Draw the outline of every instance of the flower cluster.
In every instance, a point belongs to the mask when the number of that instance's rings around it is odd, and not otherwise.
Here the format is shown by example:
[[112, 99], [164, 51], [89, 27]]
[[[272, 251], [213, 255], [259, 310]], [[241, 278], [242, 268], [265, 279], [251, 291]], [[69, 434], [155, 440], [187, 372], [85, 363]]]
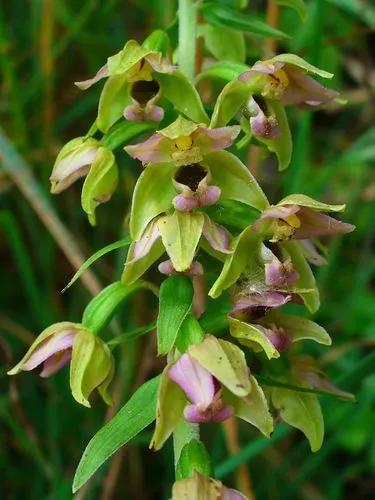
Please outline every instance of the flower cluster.
[[[282, 54], [265, 61], [258, 61], [224, 88], [217, 100], [211, 119], [207, 116], [196, 89], [171, 62], [160, 33], [150, 37], [142, 46], [131, 40], [101, 68], [93, 78], [76, 84], [84, 90], [105, 77], [95, 125], [87, 136], [72, 140], [60, 151], [51, 175], [52, 193], [60, 193], [80, 177], [85, 177], [82, 193], [82, 207], [94, 225], [96, 205], [109, 199], [117, 187], [119, 172], [110, 139], [120, 130], [118, 122], [147, 121], [152, 133], [142, 140], [129, 138], [129, 129], [125, 129], [124, 149], [129, 161], [136, 160], [142, 171], [134, 189], [129, 220], [130, 244], [122, 276], [123, 298], [140, 284], [140, 279], [152, 267], [160, 272], [158, 280], [176, 279], [179, 284], [194, 283], [196, 319], [193, 335], [183, 321], [170, 322], [175, 330], [157, 392], [156, 424], [151, 446], [158, 451], [181, 423], [194, 424], [220, 423], [234, 416], [245, 420], [269, 438], [279, 418], [305, 433], [314, 452], [321, 446], [323, 437], [323, 418], [315, 391], [343, 394], [328, 381], [314, 360], [298, 353], [294, 343], [311, 340], [327, 346], [332, 342], [327, 332], [314, 321], [287, 311], [292, 302], [313, 313], [319, 308], [319, 294], [310, 265], [325, 264], [317, 238], [348, 233], [355, 228], [329, 215], [343, 211], [346, 206], [325, 204], [300, 193], [288, 196], [272, 205], [250, 171], [230, 149], [242, 131], [248, 140], [258, 140], [277, 155], [280, 168], [285, 168], [290, 160], [287, 153], [291, 139], [284, 106], [302, 106], [316, 109], [337, 98], [337, 93], [314, 80], [311, 74], [326, 78], [333, 76], [292, 54]], [[40, 376], [52, 375], [71, 359], [70, 383], [75, 400], [88, 406], [88, 397], [96, 388], [106, 402], [110, 402], [107, 389], [114, 372], [113, 358], [107, 346], [87, 322], [82, 324], [60, 323], [45, 330], [10, 374], [44, 365]], [[210, 283], [209, 300], [213, 301], [224, 293], [230, 305], [223, 318], [226, 329], [207, 332], [199, 324], [199, 315], [205, 310], [198, 282], [204, 278]], [[220, 493], [212, 498], [244, 498], [241, 494], [195, 472], [193, 476], [176, 482], [172, 498], [185, 498], [193, 488], [197, 491], [195, 498], [211, 498], [201, 493], [210, 489]], [[221, 217], [228, 207], [245, 209], [246, 221]], [[109, 293], [100, 303], [114, 309], [118, 304]], [[161, 298], [159, 318], [166, 314]], [[164, 334], [158, 325], [158, 337]]]

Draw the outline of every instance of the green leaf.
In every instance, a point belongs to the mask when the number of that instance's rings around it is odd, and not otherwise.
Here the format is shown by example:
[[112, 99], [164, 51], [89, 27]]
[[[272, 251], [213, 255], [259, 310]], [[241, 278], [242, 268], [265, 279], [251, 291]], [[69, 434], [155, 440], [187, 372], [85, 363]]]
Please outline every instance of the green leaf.
[[268, 323], [273, 323], [283, 328], [288, 334], [292, 336], [292, 341], [294, 342], [306, 339], [309, 340], [313, 340], [324, 345], [331, 345], [332, 341], [326, 330], [316, 323], [306, 318], [287, 314], [274, 310], [269, 311], [264, 319]]
[[96, 221], [95, 212], [97, 205], [108, 200], [116, 189], [118, 182], [118, 171], [113, 153], [105, 147], [101, 147], [98, 151], [97, 155], [84, 182], [81, 195], [81, 203], [83, 210], [87, 213], [90, 224], [95, 225]]
[[155, 217], [171, 208], [173, 199], [177, 194], [172, 182], [172, 178], [178, 168], [173, 163], [157, 164], [158, 165], [149, 164], [141, 174], [136, 184], [133, 195], [130, 219], [130, 234], [134, 240], [138, 240], [142, 235], [149, 222]]
[[205, 368], [227, 388], [234, 394], [240, 397], [248, 395], [251, 390], [251, 386], [248, 369], [243, 351], [231, 342], [219, 339], [211, 335], [207, 335], [203, 342], [190, 346], [187, 353], [196, 360], [199, 364]]
[[272, 37], [278, 39], [289, 39], [290, 37], [286, 34], [261, 21], [243, 13], [234, 10], [229, 7], [215, 3], [204, 3], [200, 8], [206, 21], [218, 27], [230, 28], [241, 31], [264, 37]]
[[[227, 61], [220, 61], [215, 63], [214, 63], [199, 73], [196, 78], [197, 83], [201, 81], [206, 78], [211, 79], [223, 80], [225, 82], [230, 82], [237, 79], [240, 74], [248, 70], [249, 68], [243, 64]], [[243, 82], [238, 82], [243, 85]], [[247, 92], [250, 92], [247, 87]]]
[[305, 18], [306, 20], [307, 9], [306, 5], [304, 1], [305, 0], [275, 0], [277, 4], [284, 6], [289, 7], [295, 10], [304, 22]]
[[208, 51], [219, 61], [230, 61], [240, 63], [245, 63], [246, 55], [246, 49], [245, 40], [243, 34], [232, 29], [214, 26], [207, 24], [203, 24], [198, 27], [198, 35], [202, 34]]
[[63, 293], [78, 280], [87, 269], [96, 261], [104, 255], [110, 252], [119, 248], [125, 247], [130, 245], [131, 241], [130, 237], [128, 236], [124, 238], [108, 245], [102, 248], [96, 252], [89, 258], [83, 263], [62, 291], [61, 293]]
[[73, 483], [73, 492], [75, 492], [87, 482], [100, 466], [122, 446], [134, 437], [146, 427], [155, 420], [157, 391], [160, 380], [160, 375], [150, 380], [141, 386], [115, 416], [102, 428], [98, 432], [91, 440], [86, 448], [76, 471]]
[[147, 333], [151, 331], [156, 329], [156, 323], [155, 321], [139, 327], [130, 330], [122, 334], [115, 337], [107, 342], [107, 344], [111, 349], [118, 345], [123, 343], [130, 342]]
[[173, 347], [181, 325], [191, 308], [194, 293], [191, 281], [188, 277], [182, 276], [169, 276], [162, 284], [160, 288], [159, 309], [159, 313], [157, 321], [157, 333], [158, 355], [167, 354]]
[[[283, 242], [278, 244], [281, 250], [285, 249], [291, 260], [294, 268], [299, 274], [299, 279], [293, 286], [293, 288], [298, 295], [300, 295], [306, 307], [311, 313], [315, 313], [319, 308], [320, 304], [319, 291], [317, 287], [315, 278], [309, 265], [305, 257], [298, 241], [291, 241], [287, 242]], [[302, 291], [298, 291], [299, 288]]]
[[273, 430], [274, 425], [272, 416], [271, 416], [266, 398], [262, 389], [255, 378], [250, 374], [251, 387], [251, 391], [248, 396], [241, 398], [236, 397], [229, 393], [225, 393], [225, 401], [233, 406], [236, 416], [250, 423], [260, 430], [265, 436], [269, 438]]
[[226, 151], [218, 151], [205, 155], [204, 159], [204, 163], [209, 167], [212, 178], [211, 183], [220, 187], [221, 191], [221, 199], [229, 199], [239, 201], [255, 208], [260, 211], [265, 210], [269, 205], [268, 201], [260, 186], [241, 160], [231, 153]]
[[115, 150], [119, 147], [127, 144], [129, 141], [142, 134], [156, 130], [158, 124], [155, 122], [131, 122], [124, 120], [118, 123], [117, 123], [105, 134], [101, 140], [102, 144], [106, 147], [111, 150]]
[[170, 74], [155, 74], [155, 79], [159, 82], [163, 96], [172, 103], [176, 109], [190, 119], [197, 123], [209, 124], [209, 119], [205, 111], [199, 95], [195, 87], [190, 82], [183, 73], [177, 70]]
[[130, 88], [125, 75], [116, 75], [108, 78], [105, 83], [100, 96], [97, 119], [96, 120], [96, 124], [100, 131], [106, 133], [110, 128], [123, 114], [125, 107], [130, 101]]
[[121, 303], [133, 292], [142, 288], [149, 288], [148, 282], [142, 281], [138, 281], [137, 283], [129, 284], [125, 284], [121, 282], [115, 282], [105, 288], [96, 296], [88, 304], [84, 311], [82, 319], [82, 323], [86, 328], [95, 333], [99, 332], [102, 328], [106, 326], [116, 312]]
[[204, 214], [197, 212], [181, 212], [176, 210], [172, 215], [165, 216], [160, 218], [157, 223], [165, 249], [169, 256], [176, 271], [181, 272], [185, 271], [190, 268], [201, 236], [204, 223]]
[[268, 359], [279, 358], [280, 354], [271, 341], [267, 337], [263, 327], [260, 325], [246, 323], [234, 318], [230, 317], [228, 319], [229, 322], [230, 334], [237, 339], [243, 344], [251, 348], [255, 352], [259, 352], [264, 351]]
[[209, 291], [209, 296], [216, 299], [223, 291], [236, 282], [247, 266], [254, 266], [259, 267], [259, 257], [261, 241], [261, 236], [248, 227], [232, 241], [232, 247], [233, 253], [226, 258], [223, 268], [219, 276]]
[[168, 34], [164, 30], [158, 29], [152, 32], [144, 41], [142, 44], [143, 47], [152, 51], [159, 52], [166, 56], [170, 42]]
[[183, 410], [187, 403], [187, 400], [185, 394], [179, 386], [169, 378], [168, 374], [169, 364], [164, 370], [161, 376], [158, 392], [155, 430], [149, 447], [152, 448], [156, 451], [160, 450], [166, 441], [172, 433], [177, 425], [183, 418]]
[[318, 451], [322, 444], [324, 435], [324, 422], [320, 404], [316, 395], [293, 391], [279, 387], [272, 389], [271, 394], [272, 402], [276, 409], [279, 410], [281, 418], [290, 425], [302, 431], [309, 440], [312, 452]]
[[238, 80], [232, 80], [223, 89], [219, 95], [215, 105], [210, 124], [210, 128], [223, 127], [228, 123], [246, 103], [250, 96], [250, 90], [246, 84]]
[[206, 207], [205, 211], [213, 221], [228, 228], [233, 228], [238, 231], [242, 231], [255, 222], [259, 217], [259, 211], [246, 204], [233, 200], [220, 200], [220, 202], [210, 207]]
[[181, 325], [176, 340], [176, 346], [178, 350], [182, 353], [188, 349], [190, 345], [200, 343], [204, 338], [204, 332], [198, 321], [192, 313], [188, 313]]
[[278, 166], [280, 171], [285, 170], [289, 165], [291, 160], [293, 148], [293, 144], [287, 116], [284, 106], [280, 102], [267, 100], [267, 105], [268, 115], [274, 115], [277, 121], [280, 131], [280, 135], [273, 139], [262, 139], [260, 136], [256, 137], [257, 140], [265, 144], [270, 151], [276, 154], [278, 161]]
[[204, 445], [200, 440], [193, 439], [183, 447], [176, 468], [176, 480], [192, 477], [195, 470], [196, 471], [205, 476], [209, 477], [211, 474], [211, 464], [209, 455]]

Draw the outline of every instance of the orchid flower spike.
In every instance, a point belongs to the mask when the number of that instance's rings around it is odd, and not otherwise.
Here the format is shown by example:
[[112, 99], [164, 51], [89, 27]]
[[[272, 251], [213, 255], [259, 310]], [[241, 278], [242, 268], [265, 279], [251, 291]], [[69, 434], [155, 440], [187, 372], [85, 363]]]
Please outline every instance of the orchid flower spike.
[[195, 470], [192, 477], [179, 480], [174, 483], [172, 491], [172, 500], [187, 500], [185, 499], [194, 500], [247, 500], [247, 497], [235, 489], [228, 488], [219, 481], [200, 474]]
[[7, 373], [14, 376], [22, 371], [30, 371], [42, 365], [41, 377], [49, 377], [61, 369], [70, 361], [70, 383], [72, 394], [76, 401], [85, 406], [90, 407], [88, 399], [93, 390], [97, 389], [105, 402], [112, 405], [111, 398], [108, 392], [108, 387], [114, 375], [114, 362], [111, 354], [106, 344], [99, 338], [86, 329], [83, 325], [69, 322], [61, 322], [50, 326], [39, 335], [20, 362]]
[[253, 230], [263, 232], [271, 242], [278, 242], [293, 239], [300, 239], [304, 240], [313, 237], [343, 234], [351, 232], [356, 228], [353, 225], [341, 222], [321, 212], [340, 212], [345, 209], [345, 205], [331, 205], [319, 202], [301, 194], [287, 196], [276, 205], [270, 207], [263, 211], [259, 218], [252, 226]]
[[145, 142], [125, 147], [125, 151], [131, 156], [141, 161], [145, 164], [150, 163], [167, 163], [172, 162], [178, 166], [196, 164], [203, 160], [205, 155], [214, 151], [222, 150], [232, 145], [233, 142], [240, 132], [240, 126], [230, 126], [213, 129], [208, 128], [201, 124], [197, 124], [180, 116], [172, 124], [154, 134], [148, 139]]
[[254, 93], [262, 95], [264, 98], [272, 100], [280, 100], [283, 105], [302, 105], [310, 107], [316, 107], [329, 102], [336, 98], [338, 94], [336, 91], [326, 88], [307, 74], [312, 73], [324, 78], [332, 78], [332, 74], [315, 67], [311, 65], [298, 56], [291, 54], [280, 54], [268, 60], [256, 62], [249, 71], [241, 74], [239, 79], [249, 85]]

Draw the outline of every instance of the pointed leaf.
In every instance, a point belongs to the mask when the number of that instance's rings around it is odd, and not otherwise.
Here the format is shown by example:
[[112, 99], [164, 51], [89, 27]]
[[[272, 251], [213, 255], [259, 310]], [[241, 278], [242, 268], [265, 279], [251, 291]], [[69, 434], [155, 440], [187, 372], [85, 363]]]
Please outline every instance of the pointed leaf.
[[160, 375], [150, 380], [141, 386], [115, 416], [103, 427], [98, 432], [91, 440], [86, 448], [76, 471], [73, 483], [73, 493], [83, 486], [102, 464], [120, 448], [155, 420], [157, 391], [160, 380]]
[[204, 332], [198, 321], [192, 313], [188, 313], [181, 325], [176, 340], [176, 346], [179, 351], [183, 353], [188, 349], [190, 345], [199, 343], [203, 341], [204, 337]]
[[200, 25], [198, 34], [202, 34], [204, 39], [207, 50], [219, 61], [230, 61], [240, 63], [245, 63], [246, 53], [246, 48], [243, 34], [229, 28], [218, 27], [208, 24]]
[[169, 256], [176, 271], [181, 272], [186, 271], [191, 266], [202, 233], [204, 222], [204, 214], [196, 212], [180, 212], [176, 210], [172, 215], [161, 217], [157, 223], [164, 246]]
[[255, 352], [259, 352], [263, 350], [269, 359], [278, 358], [280, 355], [278, 351], [272, 343], [267, 337], [265, 333], [265, 329], [260, 325], [249, 324], [229, 316], [228, 319], [230, 329], [230, 333], [233, 337], [238, 339], [241, 343], [251, 348]]
[[[223, 80], [225, 82], [230, 82], [235, 83], [231, 80], [236, 80], [240, 74], [245, 72], [249, 69], [246, 65], [234, 62], [228, 61], [219, 61], [215, 63], [204, 69], [197, 75], [196, 80], [197, 83], [201, 81], [206, 78], [211, 79]], [[238, 91], [238, 97], [234, 91], [233, 94], [233, 100], [237, 97], [240, 102], [240, 91]], [[229, 100], [229, 96], [228, 99], [229, 115], [233, 118]], [[234, 87], [239, 89], [243, 86], [235, 85]], [[223, 120], [225, 120], [225, 114], [223, 111]], [[234, 102], [232, 107], [235, 108], [235, 102]], [[249, 89], [247, 88], [247, 93], [249, 93]], [[217, 105], [215, 103], [215, 108]], [[231, 120], [229, 118], [227, 121]]]
[[169, 74], [156, 74], [155, 79], [159, 82], [163, 96], [173, 104], [176, 109], [190, 119], [198, 123], [208, 124], [209, 120], [197, 91], [184, 74], [177, 70]]
[[188, 277], [182, 276], [169, 276], [162, 284], [160, 288], [159, 309], [159, 313], [157, 321], [157, 335], [158, 355], [166, 354], [172, 349], [182, 323], [189, 312], [191, 308], [194, 293], [191, 281]]
[[244, 354], [241, 349], [230, 342], [222, 340], [208, 334], [202, 343], [192, 345], [188, 350], [188, 354], [196, 360], [202, 366], [206, 369], [234, 394], [240, 397], [248, 395], [251, 390], [251, 386], [249, 378], [249, 374]]
[[109, 149], [113, 151], [122, 146], [126, 145], [130, 141], [136, 137], [147, 132], [154, 131], [157, 127], [158, 124], [155, 122], [129, 122], [124, 120], [120, 122], [115, 124], [103, 137], [101, 141], [104, 146]]

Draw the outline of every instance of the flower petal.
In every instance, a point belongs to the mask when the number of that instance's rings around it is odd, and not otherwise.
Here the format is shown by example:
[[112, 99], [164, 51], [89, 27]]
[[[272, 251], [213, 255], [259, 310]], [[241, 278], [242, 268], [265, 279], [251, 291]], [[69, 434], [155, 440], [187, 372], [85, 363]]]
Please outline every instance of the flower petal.
[[345, 234], [353, 231], [356, 227], [352, 224], [344, 223], [329, 216], [307, 208], [301, 208], [298, 215], [301, 221], [301, 227], [296, 229], [294, 236], [297, 239], [304, 239], [319, 236], [324, 236], [340, 234]]
[[43, 343], [35, 350], [24, 364], [23, 363], [22, 369], [26, 371], [32, 370], [48, 359], [48, 358], [61, 351], [63, 351], [72, 347], [74, 338], [77, 332], [70, 330], [64, 330], [54, 335], [47, 340]]
[[217, 251], [228, 254], [232, 254], [231, 245], [231, 236], [229, 232], [222, 226], [213, 222], [205, 213], [204, 220], [204, 224], [202, 233], [212, 248]]
[[86, 80], [78, 82], [74, 82], [74, 84], [82, 90], [86, 90], [98, 81], [109, 76], [108, 65], [106, 64], [101, 67], [93, 78]]
[[67, 364], [71, 358], [71, 349], [66, 349], [65, 351], [61, 351], [57, 353], [46, 359], [44, 363], [42, 372], [40, 374], [41, 377], [45, 378], [50, 376], [54, 374]]

